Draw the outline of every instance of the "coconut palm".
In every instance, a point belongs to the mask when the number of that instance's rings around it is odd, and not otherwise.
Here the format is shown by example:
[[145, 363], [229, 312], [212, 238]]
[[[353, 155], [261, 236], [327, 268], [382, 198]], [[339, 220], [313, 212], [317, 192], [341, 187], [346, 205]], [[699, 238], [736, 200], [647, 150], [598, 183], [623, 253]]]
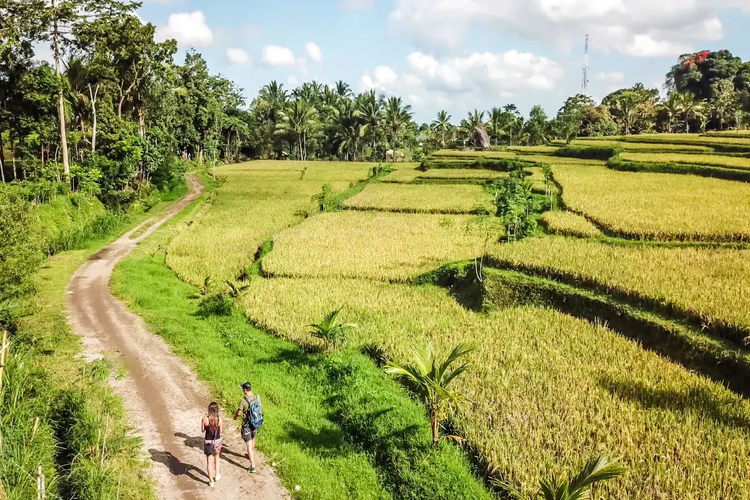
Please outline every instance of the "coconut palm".
[[446, 145], [446, 136], [451, 126], [450, 120], [453, 117], [444, 110], [442, 110], [437, 113], [437, 117], [433, 121], [431, 126], [434, 131], [440, 138], [441, 146], [444, 148]]
[[385, 127], [389, 135], [390, 148], [394, 151], [391, 153], [395, 162], [395, 157], [399, 132], [403, 130], [411, 121], [412, 115], [410, 105], [404, 105], [402, 101], [401, 97], [391, 97], [387, 100], [384, 112], [385, 118]]
[[327, 314], [320, 322], [308, 325], [311, 335], [322, 340], [325, 344], [326, 348], [329, 352], [336, 349], [341, 346], [346, 342], [346, 338], [348, 331], [352, 328], [356, 328], [356, 324], [343, 323], [339, 321], [339, 316], [344, 306]]
[[574, 476], [566, 480], [556, 477], [540, 481], [540, 491], [533, 497], [529, 497], [521, 493], [507, 483], [500, 481], [493, 481], [493, 483], [506, 491], [519, 500], [532, 500], [532, 498], [540, 498], [546, 500], [584, 500], [590, 498], [590, 487], [596, 483], [622, 476], [627, 469], [618, 459], [611, 459], [605, 456], [600, 456], [591, 460]]
[[292, 102], [284, 109], [279, 112], [279, 121], [276, 125], [277, 132], [289, 135], [293, 141], [298, 150], [298, 156], [300, 160], [307, 160], [307, 147], [308, 139], [315, 137], [320, 128], [316, 111], [312, 106], [305, 101], [300, 99]]
[[637, 92], [627, 90], [619, 94], [613, 103], [612, 108], [612, 113], [620, 119], [625, 135], [629, 135], [632, 125], [643, 99]]
[[667, 129], [668, 133], [672, 133], [672, 130], [674, 121], [674, 117], [678, 115], [681, 111], [679, 99], [679, 93], [674, 91], [669, 94], [667, 99], [660, 105], [660, 109], [667, 113], [668, 119]]
[[501, 108], [493, 107], [489, 113], [489, 118], [488, 125], [489, 131], [494, 141], [494, 145], [497, 145], [500, 138], [508, 122], [508, 116]]
[[384, 98], [377, 96], [374, 89], [366, 93], [359, 95], [356, 100], [356, 106], [361, 116], [362, 121], [367, 125], [367, 132], [370, 137], [370, 145], [374, 152], [379, 135], [383, 118], [383, 106]]
[[350, 85], [342, 80], [340, 80], [334, 83], [334, 91], [339, 97], [348, 98], [352, 97], [353, 93], [351, 89]]
[[678, 108], [684, 117], [685, 127], [685, 132], [689, 134], [690, 128], [690, 120], [694, 115], [699, 107], [700, 103], [691, 92], [679, 93], [675, 92], [677, 95]]
[[452, 365], [475, 350], [474, 345], [462, 343], [456, 346], [444, 362], [439, 362], [431, 344], [416, 344], [412, 346], [413, 364], [401, 365], [390, 361], [385, 367], [385, 372], [405, 379], [423, 402], [427, 409], [431, 424], [433, 447], [439, 443], [439, 424], [442, 413], [447, 406], [458, 404], [463, 400], [462, 396], [450, 391], [449, 387], [453, 381], [470, 367], [471, 362], [465, 362], [456, 368], [451, 370]]
[[336, 131], [336, 135], [339, 140], [338, 153], [344, 155], [347, 160], [351, 159], [356, 161], [359, 153], [364, 142], [364, 138], [368, 130], [368, 124], [366, 123], [362, 114], [356, 106], [354, 102], [348, 99], [342, 99], [333, 111], [332, 120]]

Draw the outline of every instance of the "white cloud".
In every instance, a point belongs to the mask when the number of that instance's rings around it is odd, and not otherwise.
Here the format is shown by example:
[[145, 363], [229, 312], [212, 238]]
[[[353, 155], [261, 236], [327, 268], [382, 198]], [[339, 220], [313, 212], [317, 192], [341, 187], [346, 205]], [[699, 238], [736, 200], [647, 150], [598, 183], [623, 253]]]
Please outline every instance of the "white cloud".
[[262, 59], [265, 64], [269, 66], [288, 66], [296, 64], [297, 61], [292, 50], [286, 47], [271, 45], [263, 46], [262, 53]]
[[376, 0], [340, 0], [338, 5], [340, 10], [351, 11], [365, 9], [369, 9], [374, 8], [376, 4]]
[[162, 41], [169, 39], [175, 39], [179, 44], [189, 46], [199, 47], [212, 45], [214, 39], [212, 31], [208, 26], [204, 15], [202, 11], [197, 11], [190, 13], [179, 13], [171, 14], [166, 25], [158, 27], [156, 31], [156, 36], [157, 40]]
[[361, 76], [359, 84], [359, 91], [374, 89], [384, 93], [402, 95], [413, 104], [431, 103], [439, 106], [463, 104], [466, 108], [475, 107], [483, 108], [493, 103], [531, 91], [546, 91], [555, 89], [563, 77], [563, 70], [557, 62], [533, 54], [510, 50], [503, 53], [479, 52], [451, 58], [441, 59], [419, 52], [411, 53], [406, 60], [406, 70], [399, 72], [389, 66], [379, 66]]
[[308, 42], [305, 47], [308, 57], [312, 60], [316, 62], [322, 62], [323, 58], [322, 52], [318, 45], [313, 42]]
[[249, 55], [245, 50], [238, 48], [230, 48], [226, 51], [228, 60], [235, 64], [247, 65], [252, 63], [251, 59]]
[[606, 85], [612, 86], [616, 86], [624, 84], [625, 80], [625, 75], [621, 72], [599, 72], [593, 77], [596, 81]]
[[719, 15], [723, 10], [734, 7], [750, 12], [750, 0], [664, 0], [657, 2], [650, 0], [398, 0], [389, 17], [393, 29], [429, 52], [459, 52], [464, 38], [484, 29], [490, 33], [503, 32], [534, 40], [553, 43], [569, 51], [574, 43], [582, 43], [585, 32], [590, 34], [592, 47], [603, 52], [616, 52], [637, 57], [673, 57], [693, 50], [698, 45], [723, 40], [724, 32]]

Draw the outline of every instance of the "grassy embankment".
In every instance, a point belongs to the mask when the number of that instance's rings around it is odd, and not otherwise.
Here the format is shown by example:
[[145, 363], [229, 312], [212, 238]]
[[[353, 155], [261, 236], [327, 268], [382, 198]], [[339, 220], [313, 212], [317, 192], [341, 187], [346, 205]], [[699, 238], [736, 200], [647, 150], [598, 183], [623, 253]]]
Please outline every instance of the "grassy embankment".
[[[170, 242], [184, 243], [191, 232], [183, 232], [188, 225], [202, 234], [216, 224], [211, 218], [223, 196], [232, 196], [231, 189], [224, 193], [225, 185], [215, 197], [210, 211], [194, 206], [202, 221], [193, 224], [190, 209], [159, 230], [117, 267], [113, 280], [114, 291], [181, 355], [193, 364], [199, 376], [208, 382], [224, 408], [231, 408], [237, 403], [237, 380], [250, 379], [263, 399], [268, 422], [259, 436], [258, 446], [275, 463], [282, 481], [296, 498], [490, 498], [489, 494], [473, 475], [467, 459], [458, 447], [445, 442], [437, 449], [431, 449], [428, 423], [422, 408], [410, 398], [403, 388], [389, 379], [365, 356], [352, 349], [329, 357], [251, 326], [241, 312], [234, 310], [229, 317], [198, 315], [200, 295], [195, 287], [181, 281], [166, 267], [163, 248], [171, 249]], [[295, 201], [288, 204], [291, 209], [304, 200], [287, 179], [269, 182]], [[315, 190], [304, 181], [298, 180], [303, 191]], [[284, 227], [286, 219], [282, 218], [277, 221]]]
[[186, 192], [183, 184], [166, 195], [163, 201], [149, 211], [137, 210], [124, 216], [107, 213], [98, 201], [80, 197], [74, 202], [63, 196], [37, 210], [38, 235], [47, 251], [57, 251], [38, 272], [35, 278], [37, 292], [24, 297], [18, 305], [22, 315], [18, 323], [18, 331], [12, 338], [0, 406], [3, 436], [0, 475], [9, 500], [26, 500], [37, 496], [37, 473], [40, 466], [46, 479], [47, 498], [103, 499], [128, 494], [128, 499], [153, 499], [151, 486], [144, 476], [144, 463], [138, 459], [138, 443], [129, 436], [121, 403], [111, 392], [107, 383], [111, 368], [104, 362], [88, 364], [80, 358], [81, 340], [72, 333], [66, 318], [66, 287], [73, 273], [93, 254], [124, 231], [156, 213]]

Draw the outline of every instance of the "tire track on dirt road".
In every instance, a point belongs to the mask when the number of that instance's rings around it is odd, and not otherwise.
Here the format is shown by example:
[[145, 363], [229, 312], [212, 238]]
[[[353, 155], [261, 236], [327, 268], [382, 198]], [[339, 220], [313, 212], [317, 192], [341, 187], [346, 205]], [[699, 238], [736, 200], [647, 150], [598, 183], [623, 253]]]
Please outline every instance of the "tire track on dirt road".
[[212, 400], [209, 392], [187, 365], [172, 352], [162, 339], [148, 330], [144, 322], [113, 297], [109, 289], [110, 277], [117, 263], [131, 252], [138, 244], [199, 197], [205, 188], [194, 174], [188, 174], [189, 193], [166, 209], [157, 221], [139, 237], [130, 239], [143, 225], [133, 229], [93, 256], [78, 270], [69, 283], [67, 305], [68, 319], [75, 332], [84, 337], [84, 351], [88, 361], [100, 359], [103, 352], [116, 353], [127, 371], [127, 376], [113, 383], [116, 392], [123, 398], [129, 422], [142, 439], [146, 459], [152, 462], [151, 470], [158, 498], [168, 500], [237, 499], [241, 498], [278, 499], [289, 497], [270, 467], [261, 465], [257, 474], [247, 473], [248, 460], [243, 455], [245, 447], [231, 419], [224, 414], [224, 449], [221, 462], [221, 479], [214, 488], [209, 488], [200, 424], [200, 420]]

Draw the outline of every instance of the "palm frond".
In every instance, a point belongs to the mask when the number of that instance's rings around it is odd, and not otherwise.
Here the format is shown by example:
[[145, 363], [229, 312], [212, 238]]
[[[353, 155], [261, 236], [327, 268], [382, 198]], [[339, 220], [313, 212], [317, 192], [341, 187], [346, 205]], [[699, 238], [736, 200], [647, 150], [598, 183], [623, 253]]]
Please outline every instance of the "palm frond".
[[[611, 459], [606, 456], [602, 455], [587, 462], [581, 471], [569, 481], [570, 500], [575, 500], [579, 498], [586, 498], [582, 496], [586, 488], [594, 483], [618, 477], [625, 473], [626, 467], [617, 459]], [[579, 492], [582, 492], [577, 496], [572, 496]]]

